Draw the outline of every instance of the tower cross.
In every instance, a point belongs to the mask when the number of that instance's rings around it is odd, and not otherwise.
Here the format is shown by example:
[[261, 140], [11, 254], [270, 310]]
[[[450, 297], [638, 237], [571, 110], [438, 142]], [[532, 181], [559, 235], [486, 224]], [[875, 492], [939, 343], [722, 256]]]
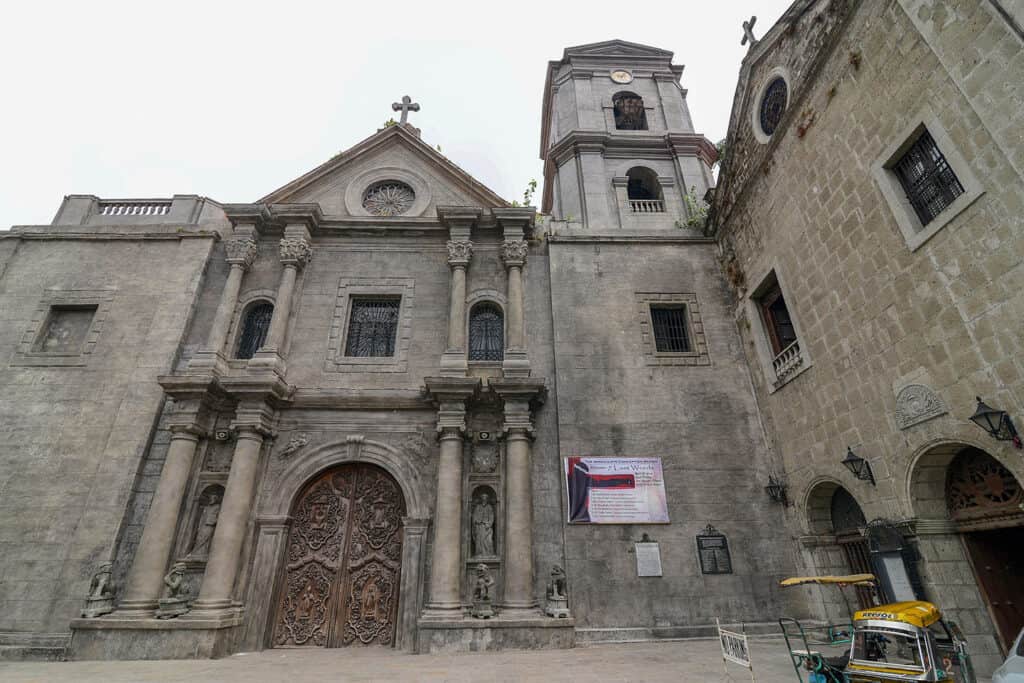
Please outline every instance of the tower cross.
[[396, 102], [392, 104], [393, 111], [401, 111], [400, 123], [403, 124], [407, 123], [408, 112], [411, 111], [418, 112], [421, 106], [417, 103], [412, 103], [411, 98], [407, 95], [403, 95], [401, 102]]
[[742, 25], [744, 32], [744, 36], [741, 42], [741, 45], [745, 45], [749, 42], [752, 47], [757, 41], [756, 37], [754, 36], [753, 29], [757, 19], [757, 16], [752, 16], [749, 21], [744, 21]]

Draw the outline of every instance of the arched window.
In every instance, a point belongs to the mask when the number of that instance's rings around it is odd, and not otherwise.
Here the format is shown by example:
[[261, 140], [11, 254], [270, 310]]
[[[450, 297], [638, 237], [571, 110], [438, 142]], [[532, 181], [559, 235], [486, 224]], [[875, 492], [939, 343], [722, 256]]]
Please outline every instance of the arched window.
[[472, 361], [495, 361], [503, 359], [504, 343], [504, 326], [503, 313], [497, 305], [489, 302], [484, 302], [474, 306], [470, 312], [469, 327], [469, 350], [468, 359]]
[[258, 301], [250, 306], [242, 317], [241, 333], [239, 337], [236, 359], [251, 359], [257, 350], [265, 343], [272, 317], [274, 308], [273, 304], [267, 301]]
[[627, 173], [627, 193], [630, 207], [634, 213], [658, 213], [665, 211], [662, 190], [656, 174], [651, 169], [643, 167], [633, 167]]
[[631, 92], [621, 92], [614, 95], [612, 99], [616, 130], [648, 130], [648, 125], [643, 100], [639, 95]]
[[778, 76], [769, 83], [762, 96], [759, 109], [759, 122], [764, 136], [771, 136], [775, 131], [782, 117], [788, 102], [788, 88], [784, 78]]

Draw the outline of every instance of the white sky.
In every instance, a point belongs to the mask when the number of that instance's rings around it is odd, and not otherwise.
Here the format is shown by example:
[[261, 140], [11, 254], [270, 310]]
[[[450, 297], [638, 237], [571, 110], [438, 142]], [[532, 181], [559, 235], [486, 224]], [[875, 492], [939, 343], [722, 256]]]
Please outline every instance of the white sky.
[[103, 197], [168, 197], [174, 193], [204, 195], [223, 202], [251, 202], [375, 132], [392, 114], [390, 104], [408, 93], [423, 109], [409, 116], [428, 142], [501, 196], [519, 200], [528, 180], [542, 176], [538, 155], [541, 99], [547, 61], [560, 58], [564, 47], [618, 38], [671, 50], [686, 68], [682, 80], [697, 130], [715, 142], [725, 136], [739, 65], [746, 48], [740, 46], [743, 20], [756, 13], [758, 38], [779, 18], [791, 0], [740, 0], [652, 2], [416, 2], [172, 2], [94, 2], [10, 2], [0, 18], [0, 151], [0, 230], [16, 224], [48, 224], [65, 194], [93, 194]]

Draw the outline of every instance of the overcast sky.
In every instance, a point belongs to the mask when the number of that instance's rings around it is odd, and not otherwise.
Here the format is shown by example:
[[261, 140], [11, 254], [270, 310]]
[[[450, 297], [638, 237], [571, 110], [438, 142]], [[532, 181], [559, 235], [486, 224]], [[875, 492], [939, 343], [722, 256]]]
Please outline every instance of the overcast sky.
[[505, 199], [519, 199], [530, 178], [542, 179], [538, 155], [541, 99], [547, 61], [560, 58], [564, 47], [618, 38], [671, 50], [686, 69], [682, 78], [697, 131], [716, 141], [725, 135], [739, 65], [746, 48], [741, 46], [742, 21], [757, 13], [756, 35], [764, 35], [791, 0], [740, 0], [652, 2], [359, 2], [135, 2], [14, 2], [6, 4], [0, 24], [0, 151], [0, 230], [16, 224], [49, 224], [64, 194], [91, 194], [112, 198], [199, 194], [224, 202], [252, 202], [375, 132], [393, 114], [389, 105], [407, 93], [423, 108], [410, 116], [427, 141]]

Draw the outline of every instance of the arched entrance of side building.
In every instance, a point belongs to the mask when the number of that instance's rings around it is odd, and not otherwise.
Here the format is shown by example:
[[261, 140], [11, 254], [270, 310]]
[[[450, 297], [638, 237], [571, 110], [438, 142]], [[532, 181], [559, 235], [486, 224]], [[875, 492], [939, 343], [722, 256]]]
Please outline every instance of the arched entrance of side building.
[[[815, 570], [820, 574], [872, 573], [868, 544], [862, 533], [867, 523], [863, 510], [853, 495], [838, 483], [823, 480], [810, 489], [807, 505], [809, 526], [813, 536]], [[870, 588], [858, 587], [856, 591], [858, 607], [867, 608], [874, 604]], [[837, 618], [849, 618], [845, 607], [838, 604], [828, 605], [830, 613], [835, 609]], [[827, 603], [831, 603], [836, 596], [822, 594]]]
[[1024, 624], [1024, 492], [1018, 478], [1000, 461], [980, 448], [960, 443], [935, 446], [919, 457], [911, 474], [910, 493], [917, 517], [919, 543], [926, 546], [926, 584], [930, 596], [977, 640], [990, 632], [1003, 655]]
[[402, 528], [406, 507], [401, 488], [385, 470], [373, 464], [357, 462], [334, 466], [317, 474], [302, 489], [293, 504], [284, 560], [279, 581], [280, 591], [273, 624], [272, 645], [276, 647], [375, 645], [391, 646], [395, 643], [401, 580]]

